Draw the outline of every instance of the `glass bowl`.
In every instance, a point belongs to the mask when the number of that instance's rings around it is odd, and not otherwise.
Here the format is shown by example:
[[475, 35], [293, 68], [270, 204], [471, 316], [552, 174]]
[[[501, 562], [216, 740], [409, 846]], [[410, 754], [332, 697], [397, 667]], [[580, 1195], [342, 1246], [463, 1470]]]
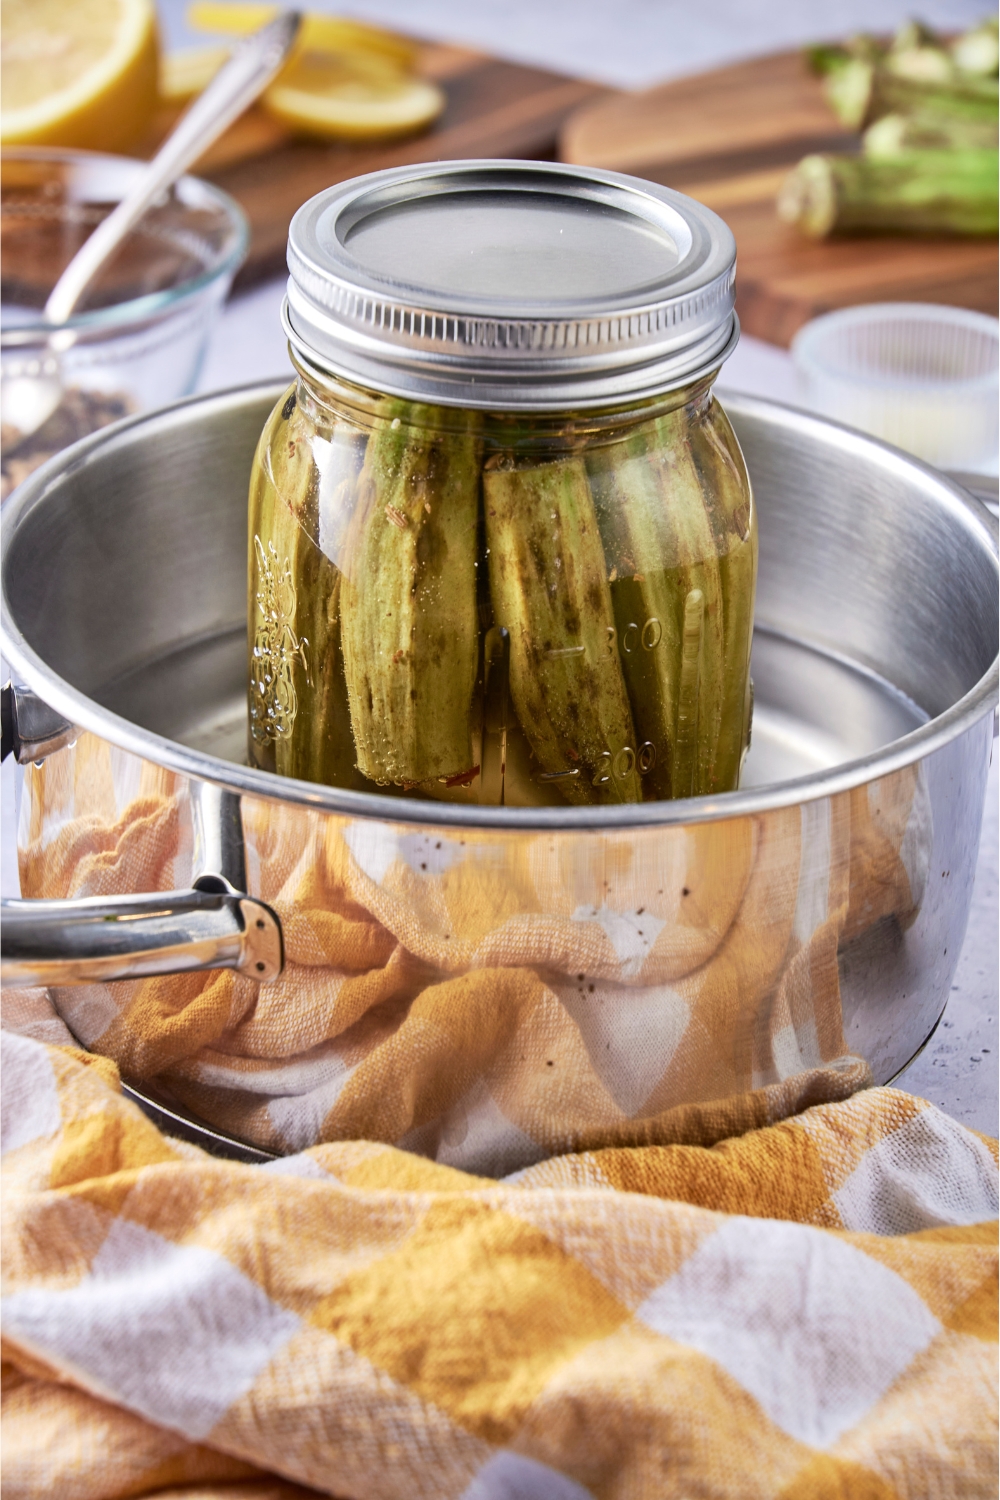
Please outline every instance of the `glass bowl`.
[[[248, 225], [242, 210], [225, 192], [197, 178], [183, 177], [142, 219], [92, 285], [72, 319], [55, 327], [42, 321], [41, 310], [60, 273], [96, 225], [108, 215], [145, 166], [128, 158], [44, 148], [13, 148], [0, 157], [0, 224], [2, 228], [2, 306], [0, 310], [0, 367], [3, 401], [0, 441], [1, 499], [49, 456], [84, 435], [128, 413], [165, 404], [193, 390], [213, 323], [248, 248]], [[62, 384], [61, 399], [40, 426], [28, 431], [34, 382], [51, 390], [53, 378]]]
[[886, 440], [938, 467], [987, 475], [997, 473], [998, 415], [998, 357], [1000, 326], [996, 318], [958, 307], [913, 303], [868, 304], [827, 314], [808, 323], [795, 335], [791, 346], [805, 403], [810, 409]]

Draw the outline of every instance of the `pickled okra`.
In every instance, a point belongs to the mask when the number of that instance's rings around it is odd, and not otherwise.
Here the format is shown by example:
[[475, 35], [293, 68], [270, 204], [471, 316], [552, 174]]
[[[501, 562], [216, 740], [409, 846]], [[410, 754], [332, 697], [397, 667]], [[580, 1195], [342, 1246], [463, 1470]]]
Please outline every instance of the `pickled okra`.
[[[737, 786], [747, 745], [756, 537], [751, 491], [738, 446], [711, 388], [737, 340], [734, 235], [708, 207], [662, 185], [552, 162], [424, 162], [335, 183], [298, 210], [289, 225], [287, 294], [281, 315], [298, 381], [271, 421], [257, 457], [251, 496], [251, 753], [258, 766], [379, 796], [463, 804], [427, 816], [454, 829], [478, 823], [467, 808], [577, 809], [571, 818], [541, 817], [540, 825], [636, 826], [637, 803], [729, 791]], [[444, 871], [454, 853], [449, 842], [409, 842], [395, 854], [415, 875]], [[379, 809], [329, 797], [351, 819]], [[402, 822], [424, 821], [404, 807]]]
[[527, 420], [372, 398], [363, 418], [345, 405], [328, 411], [302, 380], [298, 405], [291, 397], [272, 419], [261, 443], [252, 493], [251, 578], [251, 751], [256, 764], [283, 774], [349, 787], [494, 805], [621, 804], [726, 791], [737, 786], [749, 728], [749, 652], [756, 568], [756, 537], [749, 483], [732, 429], [705, 389], [622, 418], [557, 417]]
[[652, 468], [661, 488], [661, 508], [673, 543], [675, 562], [675, 595], [682, 638], [680, 678], [677, 696], [677, 738], [672, 791], [673, 797], [705, 794], [713, 790], [713, 768], [721, 725], [724, 644], [722, 583], [715, 538], [687, 437], [678, 432], [668, 416], [657, 423], [657, 461]]
[[495, 618], [510, 632], [510, 692], [521, 724], [540, 765], [540, 777], [556, 784], [569, 802], [640, 801], [642, 796], [635, 760], [635, 731], [618, 655], [604, 555], [585, 463], [577, 456], [540, 463], [500, 453], [487, 462], [483, 478], [483, 496], [491, 594]]
[[[638, 755], [647, 795], [675, 798], [729, 789], [737, 783], [744, 745], [746, 680], [755, 573], [755, 546], [750, 529], [749, 484], [713, 423], [703, 435], [696, 420], [680, 424], [672, 413], [619, 442], [592, 448], [586, 457], [610, 573], [616, 626], [639, 742]], [[724, 488], [737, 515], [734, 521], [720, 496]]]
[[609, 446], [594, 447], [587, 455], [587, 464], [608, 570], [616, 636], [635, 723], [638, 757], [646, 795], [669, 799], [674, 793], [682, 620], [678, 616], [677, 588], [672, 578], [675, 563], [666, 522], [660, 510], [660, 488], [650, 462], [653, 433], [648, 431]]
[[401, 404], [390, 409], [369, 437], [344, 567], [341, 600], [343, 662], [358, 769], [371, 781], [409, 786], [473, 773], [472, 704], [479, 662], [477, 591], [480, 440], [471, 422], [465, 431], [438, 431], [443, 414]]
[[300, 695], [311, 681], [315, 656], [325, 648], [314, 625], [316, 614], [327, 612], [329, 592], [336, 593], [336, 580], [331, 580], [332, 589], [324, 589], [308, 568], [304, 532], [316, 503], [316, 481], [308, 424], [303, 420], [293, 393], [277, 411], [262, 440], [266, 445], [261, 464], [255, 470], [257, 525], [250, 534], [251, 691], [250, 736], [258, 760], [271, 761], [269, 768], [293, 775], [287, 763], [292, 727], [299, 719]]
[[348, 459], [340, 474], [330, 470], [321, 477], [313, 453], [314, 426], [291, 392], [278, 405], [263, 435], [251, 493], [257, 524], [250, 534], [250, 678], [249, 741], [251, 757], [258, 765], [284, 775], [348, 786], [359, 785], [352, 747], [336, 729], [345, 694], [340, 645], [341, 574], [319, 545], [321, 480], [340, 489], [334, 500], [346, 501], [363, 443], [351, 428], [336, 433]]
[[723, 607], [723, 653], [720, 728], [712, 764], [710, 791], [725, 791], [737, 785], [750, 737], [752, 708], [750, 666], [757, 567], [757, 533], [750, 481], [739, 445], [725, 413], [716, 405], [711, 422], [700, 422], [692, 428], [690, 442], [703, 493], [715, 498], [711, 510], [722, 585]]

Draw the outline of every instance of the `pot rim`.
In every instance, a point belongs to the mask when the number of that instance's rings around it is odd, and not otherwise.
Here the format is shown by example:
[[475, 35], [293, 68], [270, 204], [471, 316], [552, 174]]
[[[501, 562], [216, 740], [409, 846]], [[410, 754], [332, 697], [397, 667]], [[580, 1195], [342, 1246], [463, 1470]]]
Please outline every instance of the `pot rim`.
[[[474, 832], [526, 831], [580, 833], [702, 824], [761, 814], [842, 793], [889, 775], [934, 753], [980, 722], [998, 704], [999, 655], [977, 683], [948, 709], [915, 730], [866, 755], [808, 775], [753, 789], [672, 801], [586, 807], [505, 808], [393, 798], [293, 779], [221, 759], [151, 732], [106, 709], [56, 674], [24, 639], [10, 612], [6, 591], [6, 559], [21, 522], [69, 467], [75, 468], [105, 442], [145, 422], [181, 412], [190, 405], [227, 407], [235, 401], [277, 400], [289, 382], [268, 380], [183, 399], [157, 411], [133, 414], [90, 435], [42, 464], [4, 504], [0, 555], [3, 583], [0, 624], [4, 658], [49, 705], [75, 725], [130, 753], [182, 775], [264, 800], [286, 802], [320, 812], [410, 826], [419, 825]], [[765, 398], [726, 393], [727, 411], [776, 416], [787, 425], [839, 430], [845, 447], [878, 451], [884, 464], [913, 470], [930, 479], [964, 524], [986, 540], [997, 558], [997, 523], [983, 507], [943, 474], [900, 450], [832, 421]]]

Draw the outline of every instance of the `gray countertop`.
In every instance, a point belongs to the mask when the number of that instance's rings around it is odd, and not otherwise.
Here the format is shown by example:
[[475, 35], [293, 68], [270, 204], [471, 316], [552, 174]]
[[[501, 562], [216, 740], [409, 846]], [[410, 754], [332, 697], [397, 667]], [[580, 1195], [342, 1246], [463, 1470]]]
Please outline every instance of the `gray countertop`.
[[[354, 17], [431, 40], [453, 42], [525, 64], [538, 66], [620, 88], [644, 88], [663, 80], [822, 39], [838, 39], [856, 31], [890, 32], [917, 14], [926, 25], [952, 31], [972, 25], [989, 10], [979, 0], [853, 0], [713, 0], [694, 6], [684, 0], [549, 0], [427, 0], [310, 0], [309, 9]], [[167, 44], [177, 47], [204, 43], [204, 34], [191, 31], [184, 21], [188, 0], [157, 0]]]

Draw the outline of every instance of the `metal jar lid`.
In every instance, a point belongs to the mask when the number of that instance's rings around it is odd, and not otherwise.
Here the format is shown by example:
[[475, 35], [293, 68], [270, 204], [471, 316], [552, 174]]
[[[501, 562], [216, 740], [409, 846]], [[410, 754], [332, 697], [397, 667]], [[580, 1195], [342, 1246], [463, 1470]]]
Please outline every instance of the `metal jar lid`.
[[727, 225], [703, 205], [671, 189], [626, 175], [558, 164], [487, 160], [421, 164], [372, 174], [333, 186], [302, 205], [291, 223], [288, 246], [289, 283], [282, 321], [295, 352], [309, 364], [367, 387], [412, 399], [496, 410], [580, 409], [644, 398], [684, 385], [718, 367], [736, 345], [735, 242]]

